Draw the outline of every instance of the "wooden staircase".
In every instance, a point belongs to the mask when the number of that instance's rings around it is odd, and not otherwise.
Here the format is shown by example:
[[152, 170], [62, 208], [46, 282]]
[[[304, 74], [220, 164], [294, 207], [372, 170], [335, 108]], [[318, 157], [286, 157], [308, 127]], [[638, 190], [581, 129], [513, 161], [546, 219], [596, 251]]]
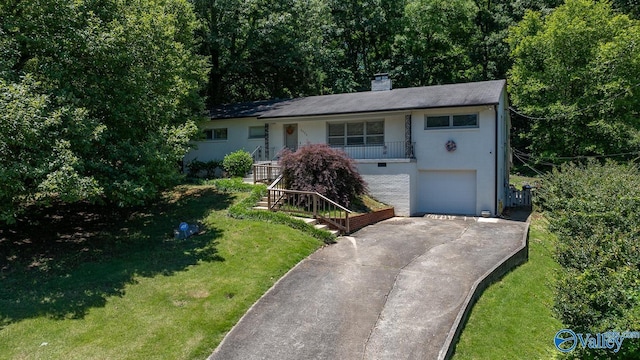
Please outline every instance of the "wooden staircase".
[[[341, 231], [331, 228], [328, 224], [324, 224], [318, 221], [318, 219], [301, 217], [289, 215], [293, 218], [304, 221], [306, 223], [315, 227], [316, 229], [325, 230], [331, 233], [335, 236], [339, 236]], [[253, 208], [254, 210], [269, 211], [268, 204], [268, 199], [265, 195]]]

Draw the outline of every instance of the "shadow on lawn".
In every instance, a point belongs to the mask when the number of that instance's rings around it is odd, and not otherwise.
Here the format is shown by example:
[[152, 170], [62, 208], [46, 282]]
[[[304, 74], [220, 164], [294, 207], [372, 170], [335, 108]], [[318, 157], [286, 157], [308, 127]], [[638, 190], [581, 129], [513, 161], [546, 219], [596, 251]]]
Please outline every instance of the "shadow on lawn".
[[204, 233], [185, 240], [174, 240], [173, 231], [181, 221], [194, 222], [207, 216], [210, 211], [226, 209], [232, 202], [231, 195], [218, 193], [210, 188], [184, 188], [143, 210], [136, 211], [108, 208], [87, 204], [59, 205], [33, 212], [13, 226], [0, 229], [0, 329], [11, 323], [32, 317], [45, 316], [59, 319], [83, 317], [89, 308], [104, 306], [107, 297], [124, 295], [124, 285], [135, 282], [134, 276], [152, 277], [158, 275], [171, 275], [201, 261], [225, 261], [217, 253], [217, 240], [223, 233], [216, 228], [205, 228]]

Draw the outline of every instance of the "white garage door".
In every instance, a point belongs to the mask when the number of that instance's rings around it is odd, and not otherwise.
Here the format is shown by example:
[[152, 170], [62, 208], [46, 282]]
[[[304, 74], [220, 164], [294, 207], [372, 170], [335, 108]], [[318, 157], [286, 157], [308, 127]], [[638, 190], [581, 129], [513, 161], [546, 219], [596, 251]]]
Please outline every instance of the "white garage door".
[[468, 171], [420, 171], [419, 177], [418, 196], [418, 204], [419, 212], [427, 213], [476, 215], [476, 170]]

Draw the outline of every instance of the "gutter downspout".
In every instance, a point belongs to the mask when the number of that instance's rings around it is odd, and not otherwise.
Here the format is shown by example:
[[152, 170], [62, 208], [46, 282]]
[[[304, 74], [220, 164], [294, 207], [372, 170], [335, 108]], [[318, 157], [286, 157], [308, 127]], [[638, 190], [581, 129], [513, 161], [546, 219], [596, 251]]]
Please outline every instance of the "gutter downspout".
[[495, 183], [494, 206], [494, 213], [497, 218], [498, 214], [498, 197], [499, 191], [498, 186], [499, 188], [498, 173], [498, 157], [499, 149], [498, 151], [499, 140], [498, 142], [499, 127], [498, 120], [499, 122], [498, 108], [500, 104], [494, 106], [495, 116], [495, 165], [494, 163], [495, 169], [494, 181]]

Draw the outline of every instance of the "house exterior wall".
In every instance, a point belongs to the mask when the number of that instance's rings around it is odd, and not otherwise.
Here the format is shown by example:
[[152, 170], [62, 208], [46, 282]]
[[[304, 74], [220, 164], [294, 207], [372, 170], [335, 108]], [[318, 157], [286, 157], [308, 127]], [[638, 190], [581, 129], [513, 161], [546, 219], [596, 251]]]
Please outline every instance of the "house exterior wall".
[[[416, 211], [417, 178], [416, 165], [415, 160], [403, 159], [398, 159], [393, 161], [359, 160], [356, 161], [358, 169], [363, 178], [367, 184], [371, 196], [377, 200], [394, 207], [396, 216], [412, 216]], [[386, 167], [379, 167], [382, 163]]]
[[384, 120], [385, 124], [385, 142], [395, 142], [404, 141], [404, 113], [388, 114], [373, 114], [342, 115], [302, 118], [272, 119], [262, 120], [269, 124], [270, 145], [276, 147], [279, 151], [284, 145], [284, 137], [285, 125], [290, 124], [297, 124], [298, 128], [298, 145], [327, 143], [327, 124], [331, 122], [352, 122], [378, 120]]
[[[405, 141], [405, 116], [409, 115], [411, 119], [411, 135], [414, 148], [415, 159], [393, 158], [374, 158], [376, 153], [368, 153], [370, 159], [356, 159], [357, 167], [367, 183], [373, 197], [395, 207], [395, 213], [400, 216], [408, 216], [420, 214], [425, 201], [424, 184], [431, 174], [442, 174], [448, 172], [452, 174], [475, 173], [475, 216], [487, 209], [494, 217], [500, 214], [507, 198], [510, 166], [509, 141], [510, 124], [507, 95], [504, 89], [498, 105], [419, 110], [403, 112], [269, 119], [246, 118], [213, 120], [207, 122], [202, 129], [227, 128], [227, 140], [206, 140], [197, 142], [197, 148], [185, 156], [185, 164], [196, 158], [201, 161], [220, 160], [227, 154], [242, 148], [250, 153], [259, 146], [265, 146], [265, 139], [249, 139], [249, 127], [269, 125], [269, 158], [274, 158], [285, 145], [285, 125], [297, 124], [299, 145], [327, 142], [327, 123], [385, 119], [384, 142], [389, 143]], [[460, 128], [425, 129], [425, 116], [473, 114], [478, 114], [478, 127]], [[456, 151], [447, 151], [445, 144], [450, 140], [456, 142]]]
[[201, 161], [222, 160], [226, 154], [242, 149], [251, 153], [259, 146], [264, 146], [264, 139], [249, 139], [249, 127], [254, 126], [264, 126], [264, 122], [254, 118], [244, 118], [240, 119], [232, 119], [214, 120], [208, 121], [202, 126], [202, 130], [227, 128], [227, 140], [201, 140], [195, 143], [196, 147], [187, 154], [184, 159], [184, 163], [186, 164], [195, 159]]
[[[482, 106], [480, 107], [472, 107], [437, 109], [418, 111], [412, 112], [412, 133], [415, 144], [415, 151], [418, 171], [459, 171], [476, 170], [476, 215], [480, 215], [483, 210], [489, 210], [495, 216], [495, 204], [496, 200], [495, 181], [496, 137], [495, 132], [496, 106]], [[465, 128], [425, 129], [425, 116], [473, 114], [478, 114], [478, 128]], [[445, 144], [450, 140], [456, 142], [456, 151], [447, 151]]]

